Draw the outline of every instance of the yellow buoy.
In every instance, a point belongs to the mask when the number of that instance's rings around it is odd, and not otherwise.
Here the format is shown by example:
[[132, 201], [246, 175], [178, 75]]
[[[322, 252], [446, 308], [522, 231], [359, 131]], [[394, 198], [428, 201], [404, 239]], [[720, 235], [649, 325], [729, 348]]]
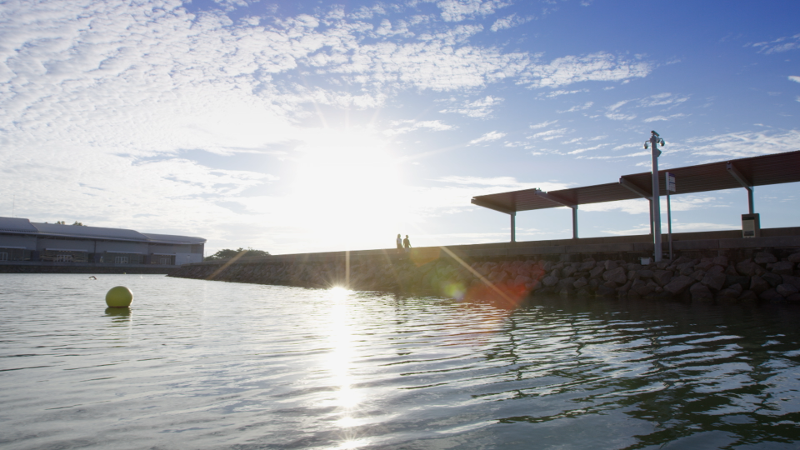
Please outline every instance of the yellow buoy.
[[109, 290], [106, 296], [106, 303], [111, 308], [128, 308], [133, 300], [133, 293], [126, 287], [120, 285]]

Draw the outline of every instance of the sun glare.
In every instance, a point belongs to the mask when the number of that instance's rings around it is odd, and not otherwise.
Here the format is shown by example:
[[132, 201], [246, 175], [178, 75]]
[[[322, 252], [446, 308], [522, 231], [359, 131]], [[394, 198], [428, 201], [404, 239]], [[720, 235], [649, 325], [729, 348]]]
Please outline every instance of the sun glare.
[[323, 226], [325, 235], [344, 245], [364, 241], [376, 236], [383, 240], [407, 220], [408, 202], [404, 199], [400, 163], [392, 154], [383, 137], [368, 128], [342, 131], [326, 130], [306, 140], [306, 144], [297, 149], [301, 152], [294, 192], [297, 199], [296, 212], [310, 226]]

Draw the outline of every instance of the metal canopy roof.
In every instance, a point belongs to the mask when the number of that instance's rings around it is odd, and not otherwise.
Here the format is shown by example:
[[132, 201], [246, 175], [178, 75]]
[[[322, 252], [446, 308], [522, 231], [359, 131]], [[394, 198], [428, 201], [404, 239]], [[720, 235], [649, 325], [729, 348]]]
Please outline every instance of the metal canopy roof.
[[[800, 151], [788, 152], [705, 164], [659, 171], [659, 191], [662, 196], [666, 196], [665, 171], [673, 174], [676, 179], [677, 192], [672, 195], [682, 194], [795, 182], [800, 182]], [[543, 192], [537, 189], [531, 189], [479, 196], [473, 198], [471, 203], [511, 215], [516, 212], [566, 206], [573, 207], [583, 204], [607, 202], [652, 197], [651, 180], [651, 172], [621, 176], [619, 182]]]

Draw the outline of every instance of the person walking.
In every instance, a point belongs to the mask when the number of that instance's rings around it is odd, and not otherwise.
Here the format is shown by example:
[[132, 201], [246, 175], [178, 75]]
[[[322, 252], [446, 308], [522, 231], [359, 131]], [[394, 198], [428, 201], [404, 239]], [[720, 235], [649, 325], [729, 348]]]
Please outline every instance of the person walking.
[[398, 234], [396, 240], [397, 252], [398, 254], [402, 254], [403, 252], [403, 242], [401, 238], [401, 234]]
[[405, 238], [403, 241], [403, 245], [405, 249], [406, 254], [407, 253], [409, 252], [411, 247], [410, 242], [408, 235], [407, 234]]

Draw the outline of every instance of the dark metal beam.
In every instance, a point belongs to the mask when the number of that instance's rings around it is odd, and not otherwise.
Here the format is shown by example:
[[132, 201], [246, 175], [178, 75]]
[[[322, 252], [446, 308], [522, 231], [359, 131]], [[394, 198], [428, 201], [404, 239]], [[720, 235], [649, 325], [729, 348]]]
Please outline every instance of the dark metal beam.
[[560, 205], [572, 208], [576, 207], [577, 205], [571, 202], [569, 202], [559, 197], [542, 191], [538, 189], [534, 190], [534, 194], [547, 200]]
[[516, 212], [503, 206], [484, 200], [479, 200], [475, 198], [472, 198], [471, 203], [476, 205], [497, 211], [502, 213], [509, 214], [515, 214]]
[[624, 176], [619, 178], [619, 184], [624, 187], [638, 195], [649, 200], [652, 200], [652, 193], [645, 190], [632, 182], [628, 180]]

